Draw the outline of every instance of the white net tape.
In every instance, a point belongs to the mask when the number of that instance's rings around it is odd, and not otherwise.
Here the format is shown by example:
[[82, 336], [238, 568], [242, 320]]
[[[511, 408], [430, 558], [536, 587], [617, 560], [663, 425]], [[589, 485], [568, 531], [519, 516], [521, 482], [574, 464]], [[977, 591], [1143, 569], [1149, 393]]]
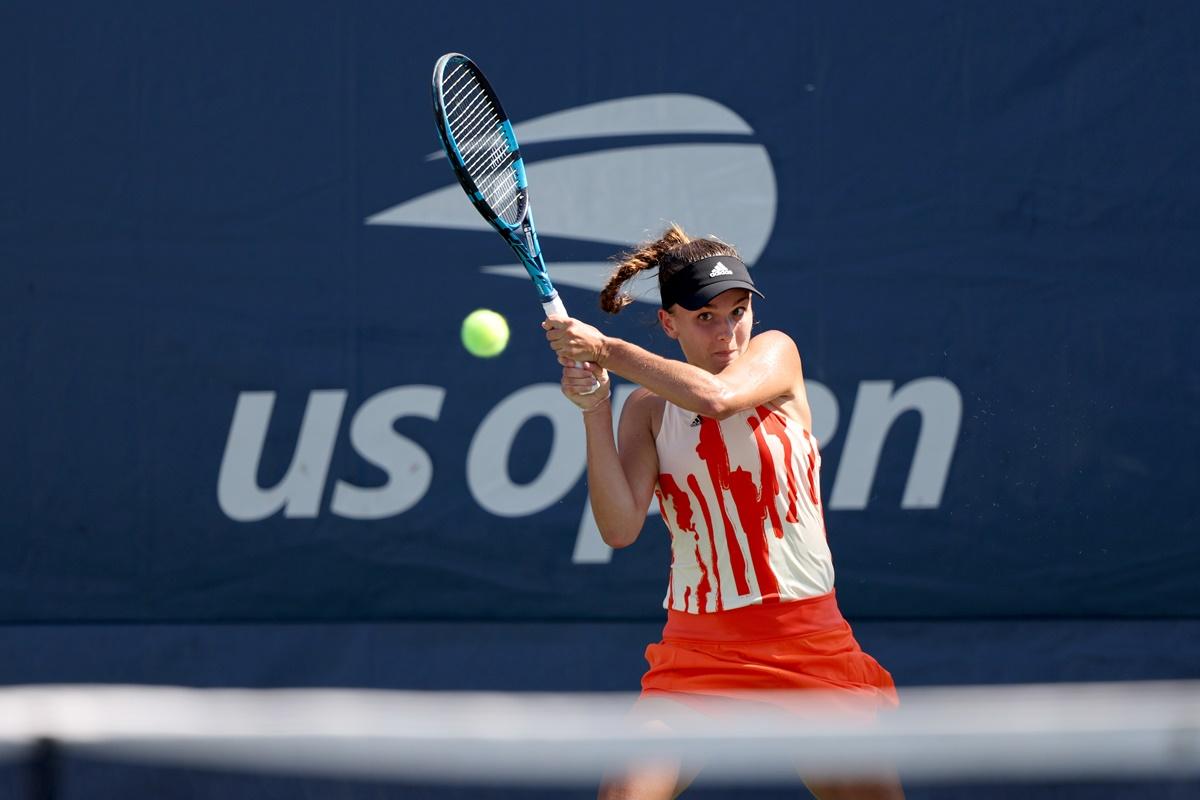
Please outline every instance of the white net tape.
[[696, 759], [707, 775], [742, 782], [794, 780], [798, 772], [832, 777], [872, 775], [883, 764], [898, 769], [906, 780], [1173, 777], [1200, 776], [1200, 683], [1164, 682], [905, 690], [901, 707], [868, 726], [846, 720], [815, 695], [788, 698], [803, 714], [769, 712], [756, 702], [715, 719], [692, 712], [655, 710], [671, 732], [635, 723], [630, 714], [632, 695], [451, 693], [338, 690], [203, 690], [165, 687], [41, 686], [0, 689], [0, 753], [19, 754], [35, 741], [52, 740], [67, 751], [132, 761], [290, 774], [524, 784], [594, 784], [605, 771], [660, 757]]

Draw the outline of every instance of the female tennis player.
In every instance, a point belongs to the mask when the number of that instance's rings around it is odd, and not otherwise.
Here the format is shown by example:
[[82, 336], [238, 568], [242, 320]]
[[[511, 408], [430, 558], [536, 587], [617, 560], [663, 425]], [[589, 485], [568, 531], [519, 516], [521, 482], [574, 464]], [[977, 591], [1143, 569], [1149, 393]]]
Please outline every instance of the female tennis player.
[[[757, 690], [815, 689], [835, 691], [848, 713], [869, 716], [898, 702], [891, 675], [860, 648], [836, 604], [832, 563], [824, 526], [819, 481], [820, 456], [813, 435], [799, 352], [791, 337], [775, 329], [752, 335], [754, 297], [763, 298], [734, 248], [713, 238], [692, 239], [674, 224], [657, 240], [626, 255], [600, 296], [601, 309], [615, 314], [632, 300], [620, 290], [641, 270], [656, 268], [661, 297], [658, 319], [665, 334], [679, 343], [684, 360], [664, 358], [572, 318], [550, 318], [542, 326], [563, 367], [562, 392], [584, 412], [590, 502], [604, 542], [617, 549], [634, 543], [641, 531], [649, 502], [656, 496], [671, 538], [672, 558], [663, 639], [645, 650], [649, 668], [642, 680], [642, 703], [677, 701], [704, 713], [722, 698]], [[635, 770], [602, 786], [601, 798], [673, 798], [689, 781], [677, 764]], [[805, 782], [820, 799], [903, 797], [899, 783], [891, 778], [866, 784]], [[613, 372], [639, 385], [623, 407], [614, 442], [608, 373]]]

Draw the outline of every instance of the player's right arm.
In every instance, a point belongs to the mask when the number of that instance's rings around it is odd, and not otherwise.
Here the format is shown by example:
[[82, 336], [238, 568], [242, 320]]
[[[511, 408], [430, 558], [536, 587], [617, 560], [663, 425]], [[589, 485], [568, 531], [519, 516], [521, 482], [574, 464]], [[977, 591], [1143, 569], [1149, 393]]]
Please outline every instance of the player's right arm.
[[[573, 367], [573, 362], [564, 360], [563, 393], [582, 409], [587, 443], [587, 479], [592, 511], [603, 540], [612, 548], [626, 547], [636, 540], [643, 526], [657, 480], [658, 464], [652, 428], [653, 410], [656, 398], [644, 389], [637, 389], [623, 405], [616, 441], [614, 440], [611, 404], [607, 396], [608, 382], [603, 370], [593, 364], [591, 369]], [[590, 397], [582, 392], [592, 384], [593, 377], [602, 383], [603, 399]]]

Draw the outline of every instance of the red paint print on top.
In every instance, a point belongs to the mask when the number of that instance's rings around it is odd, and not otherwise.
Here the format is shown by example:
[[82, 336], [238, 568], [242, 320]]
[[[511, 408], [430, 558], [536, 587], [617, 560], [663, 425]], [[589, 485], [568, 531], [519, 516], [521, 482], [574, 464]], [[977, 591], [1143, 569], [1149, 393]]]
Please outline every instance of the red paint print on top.
[[712, 571], [715, 583], [717, 612], [723, 610], [723, 603], [721, 594], [720, 581], [719, 561], [709, 508], [701, 491], [695, 475], [690, 473], [687, 478], [688, 487], [695, 496], [699, 504], [708, 533], [710, 550], [712, 557]]
[[760, 499], [770, 517], [774, 534], [779, 540], [785, 535], [780, 522], [778, 510], [774, 501], [779, 494], [778, 476], [775, 467], [773, 456], [762, 432], [759, 419], [752, 415], [746, 420], [754, 435], [760, 459], [760, 470], [762, 485]]
[[[674, 609], [674, 592], [673, 588], [674, 568], [675, 559], [674, 552], [674, 548], [672, 545], [671, 550], [671, 563], [669, 573], [669, 583], [667, 603], [667, 609]], [[655, 493], [662, 516], [665, 522], [667, 518], [663, 494], [660, 488], [656, 488]]]
[[[798, 498], [797, 476], [791, 467], [793, 455], [792, 442], [786, 431], [786, 423], [782, 415], [763, 406], [757, 406], [756, 410], [761, 420], [761, 429], [776, 437], [783, 449], [783, 458], [787, 483], [788, 502], [787, 521], [792, 522], [798, 522], [797, 502]], [[760, 450], [764, 450], [766, 445], [759, 428], [755, 427], [754, 418], [749, 422], [759, 436], [759, 442]]]
[[816, 470], [817, 448], [816, 441], [809, 435], [807, 431], [804, 431], [805, 439], [809, 449], [807, 469], [807, 476], [810, 498], [813, 504], [819, 509], [821, 504], [819, 494], [816, 485]]
[[746, 534], [748, 547], [762, 602], [779, 601], [779, 586], [769, 563], [769, 553], [764, 522], [770, 512], [773, 524], [779, 527], [778, 516], [774, 508], [774, 494], [764, 497], [754, 482], [753, 476], [742, 468], [731, 472], [728, 453], [718, 422], [703, 416], [697, 453], [707, 464], [714, 484], [725, 525], [735, 579], [739, 579], [739, 594], [746, 594], [748, 587], [743, 591], [745, 565], [725, 507], [722, 489], [729, 490], [733, 498], [741, 527]]
[[[662, 472], [657, 478], [662, 491], [668, 496], [675, 510], [676, 522], [679, 530], [693, 533], [696, 541], [695, 554], [701, 575], [697, 588], [697, 601], [701, 612], [706, 611], [707, 597], [711, 587], [708, 580], [708, 573], [698, 546], [699, 535], [694, 525], [692, 509], [688, 493], [680, 487], [671, 474]], [[660, 502], [664, 517], [666, 516], [665, 509]]]
[[[695, 532], [693, 521], [693, 515], [688, 494], [680, 488], [672, 475], [668, 473], [661, 473], [658, 477], [659, 486], [662, 492], [666, 494], [675, 509], [676, 521], [680, 530]], [[660, 509], [665, 519], [667, 513], [660, 500]]]
[[750, 591], [746, 575], [746, 564], [743, 556], [724, 502], [724, 491], [730, 487], [730, 469], [728, 453], [717, 421], [707, 417], [701, 417], [701, 428], [696, 453], [706, 464], [718, 503], [724, 528], [727, 549], [730, 555], [731, 569], [735, 582], [735, 587], [739, 596], [747, 595]]
[[774, 505], [774, 496], [760, 493], [750, 472], [740, 468], [732, 472], [730, 489], [738, 512], [739, 521], [747, 536], [748, 548], [761, 595], [764, 603], [779, 600], [779, 589], [777, 579], [769, 563], [769, 549], [765, 522], [769, 511], [774, 524], [778, 526], [778, 518]]

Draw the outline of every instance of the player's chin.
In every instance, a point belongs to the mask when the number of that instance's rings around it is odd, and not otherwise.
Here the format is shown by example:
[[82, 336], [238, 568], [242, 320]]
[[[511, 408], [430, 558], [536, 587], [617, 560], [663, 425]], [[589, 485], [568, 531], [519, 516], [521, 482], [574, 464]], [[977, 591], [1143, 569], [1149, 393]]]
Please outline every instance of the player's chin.
[[740, 356], [740, 351], [736, 350], [725, 350], [723, 351], [717, 351], [710, 354], [710, 358], [713, 363], [721, 366], [725, 366], [731, 363]]

